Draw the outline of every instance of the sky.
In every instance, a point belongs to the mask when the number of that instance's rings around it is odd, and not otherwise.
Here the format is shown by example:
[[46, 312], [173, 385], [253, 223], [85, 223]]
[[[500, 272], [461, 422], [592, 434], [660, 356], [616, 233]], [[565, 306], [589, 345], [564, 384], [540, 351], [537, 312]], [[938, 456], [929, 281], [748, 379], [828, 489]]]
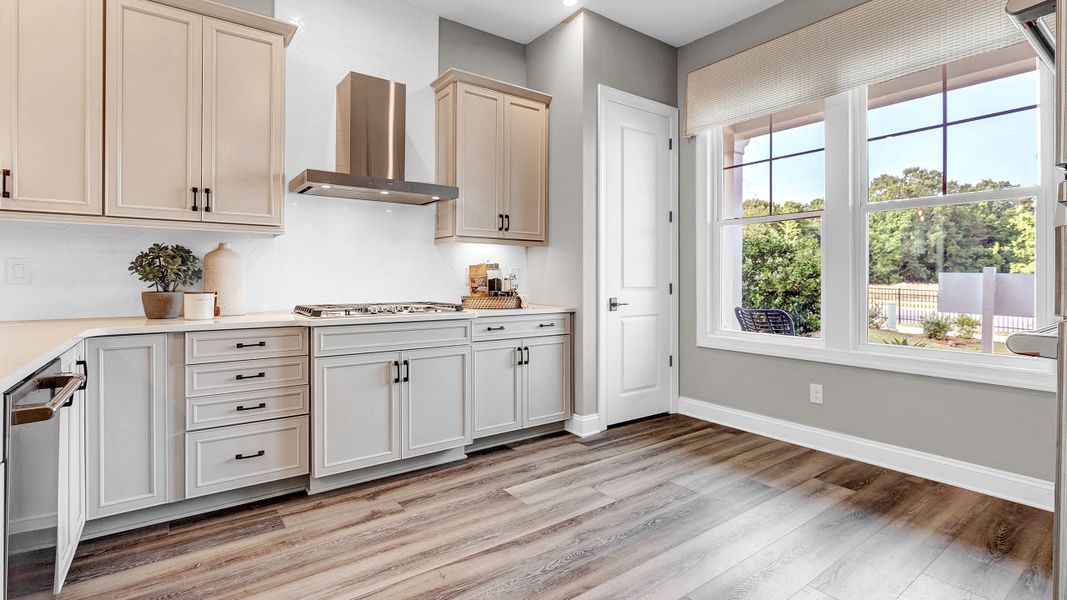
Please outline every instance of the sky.
[[[963, 183], [975, 183], [983, 179], [1006, 180], [1018, 185], [1038, 184], [1038, 120], [1037, 109], [948, 126], [948, 179]], [[1038, 103], [1038, 71], [1030, 72], [949, 91], [947, 95], [947, 113], [949, 122]], [[893, 137], [869, 143], [869, 167], [871, 179], [885, 173], [899, 175], [908, 167], [942, 170], [942, 129]], [[787, 201], [805, 203], [824, 196], [824, 152], [773, 161], [775, 205]], [[868, 111], [868, 135], [875, 137], [941, 123], [942, 95], [929, 96]], [[824, 135], [822, 122], [774, 133], [774, 153], [776, 157], [823, 147]], [[768, 198], [768, 163], [742, 167], [743, 198]], [[745, 150], [745, 162], [767, 158], [768, 135], [751, 139]]]

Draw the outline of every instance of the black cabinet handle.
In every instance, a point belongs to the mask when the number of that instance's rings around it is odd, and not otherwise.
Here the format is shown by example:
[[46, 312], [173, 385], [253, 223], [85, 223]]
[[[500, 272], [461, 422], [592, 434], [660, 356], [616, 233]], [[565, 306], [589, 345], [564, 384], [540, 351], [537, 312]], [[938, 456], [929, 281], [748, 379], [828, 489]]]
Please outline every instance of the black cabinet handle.
[[203, 192], [205, 199], [205, 203], [204, 212], [212, 212], [211, 188], [204, 188]]
[[84, 360], [76, 360], [76, 367], [79, 367], [81, 371], [81, 374], [85, 376], [86, 380], [81, 384], [78, 390], [86, 390], [88, 381], [87, 372], [87, 362]]
[[8, 180], [11, 175], [11, 169], [3, 169], [0, 175], [0, 179], [2, 179], [2, 190], [0, 190], [0, 197], [5, 198], [10, 198], [11, 194], [8, 188]]
[[528, 347], [524, 345], [525, 359], [524, 364], [526, 365], [530, 364], [530, 351]]
[[542, 323], [537, 326], [540, 328], [548, 328], [555, 327], [556, 323]]
[[410, 365], [408, 360], [403, 360], [404, 371], [403, 382], [408, 382], [410, 378]]
[[247, 344], [243, 343], [237, 343], [235, 348], [239, 349], [257, 347], [266, 347], [266, 341], [261, 341], [257, 343], [251, 343]]
[[509, 231], [510, 229], [510, 215], [505, 213], [504, 218], [504, 231]]
[[193, 198], [193, 202], [191, 207], [191, 211], [198, 211], [199, 209], [198, 200], [199, 188], [194, 186], [191, 190]]
[[401, 377], [400, 365], [399, 361], [393, 361], [393, 365], [395, 369], [395, 376], [393, 382], [396, 383], [400, 383]]
[[260, 372], [255, 375], [246, 375], [240, 374], [236, 375], [236, 380], [240, 381], [240, 380], [260, 378], [265, 378], [265, 372]]
[[491, 327], [487, 327], [487, 331], [501, 331], [505, 330], [505, 326], [501, 326], [495, 327], [489, 326]]
[[262, 402], [255, 406], [247, 407], [239, 404], [236, 408], [236, 411], [244, 411], [262, 409], [267, 407], [266, 402]]
[[241, 460], [265, 456], [265, 450], [259, 450], [257, 453], [249, 455], [239, 454], [235, 455], [235, 460]]
[[504, 229], [504, 215], [502, 214], [498, 214], [498, 231], [503, 231]]
[[523, 347], [517, 347], [516, 349], [518, 353], [519, 358], [518, 358], [517, 366], [521, 366], [524, 364], [523, 351]]

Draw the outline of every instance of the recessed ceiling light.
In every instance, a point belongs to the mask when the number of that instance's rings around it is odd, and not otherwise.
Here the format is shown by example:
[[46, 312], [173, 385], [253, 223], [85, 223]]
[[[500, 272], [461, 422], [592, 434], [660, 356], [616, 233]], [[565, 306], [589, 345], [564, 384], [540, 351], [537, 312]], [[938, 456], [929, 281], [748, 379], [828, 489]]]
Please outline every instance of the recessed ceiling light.
[[331, 189], [332, 187], [331, 185], [325, 184], [320, 187], [323, 189]]
[[442, 199], [438, 196], [432, 196], [431, 199], [434, 200], [439, 200]]
[[383, 190], [379, 192], [383, 195], [388, 195], [389, 193], [389, 191]]
[[577, 0], [562, 0], [562, 4], [567, 7], [572, 7], [576, 5], [577, 4]]

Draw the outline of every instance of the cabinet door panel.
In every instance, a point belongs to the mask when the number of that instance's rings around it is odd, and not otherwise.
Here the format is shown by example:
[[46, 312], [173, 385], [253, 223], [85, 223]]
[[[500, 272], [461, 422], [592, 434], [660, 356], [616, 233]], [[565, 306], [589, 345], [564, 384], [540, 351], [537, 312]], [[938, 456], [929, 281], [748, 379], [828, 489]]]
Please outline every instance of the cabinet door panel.
[[11, 171], [6, 183], [10, 198], [0, 198], [0, 209], [98, 215], [102, 213], [102, 170], [103, 0], [3, 0], [0, 5], [0, 81], [10, 84], [0, 96], [0, 168]]
[[504, 167], [507, 226], [504, 237], [510, 239], [545, 241], [547, 198], [547, 107], [543, 104], [507, 95], [505, 99], [505, 156]]
[[404, 385], [403, 414], [404, 450], [401, 457], [406, 458], [466, 445], [472, 441], [471, 426], [471, 350], [468, 346], [406, 351], [402, 356], [406, 364], [405, 375], [408, 380]]
[[166, 439], [167, 431], [167, 355], [165, 334], [97, 338], [87, 341], [88, 382], [87, 407], [87, 467], [88, 517], [92, 519], [153, 506], [166, 502], [167, 455]]
[[[56, 555], [53, 591], [57, 594], [61, 591], [78, 546], [86, 520], [85, 469], [85, 391], [78, 391], [73, 398], [73, 403], [59, 411], [59, 482]], [[85, 352], [83, 343], [78, 345], [62, 357], [62, 371], [67, 372], [77, 372], [76, 361], [83, 360]]]
[[506, 340], [498, 342], [484, 342], [474, 345], [474, 427], [473, 434], [475, 438], [488, 436], [521, 428], [523, 423], [521, 389], [521, 368], [519, 364], [522, 359], [522, 348], [520, 340]]
[[456, 229], [456, 235], [495, 238], [502, 238], [501, 217], [504, 211], [504, 186], [502, 169], [503, 157], [504, 96], [500, 93], [459, 83], [457, 87], [457, 114], [456, 183], [460, 191]]
[[399, 353], [380, 353], [322, 358], [315, 360], [313, 387], [314, 393], [313, 476], [321, 477], [399, 459], [401, 454], [400, 411], [400, 383], [396, 382]]
[[281, 37], [239, 25], [206, 18], [204, 24], [203, 184], [205, 189], [203, 221], [250, 224], [282, 225], [283, 200], [282, 184], [283, 96], [283, 42]]
[[201, 221], [201, 210], [193, 210], [193, 187], [201, 187], [202, 35], [203, 18], [195, 14], [143, 0], [114, 0], [108, 3], [106, 70], [106, 214], [116, 216]]
[[528, 364], [524, 367], [526, 380], [525, 384], [527, 393], [525, 427], [561, 421], [571, 417], [571, 358], [570, 335], [523, 340], [527, 349], [527, 358]]

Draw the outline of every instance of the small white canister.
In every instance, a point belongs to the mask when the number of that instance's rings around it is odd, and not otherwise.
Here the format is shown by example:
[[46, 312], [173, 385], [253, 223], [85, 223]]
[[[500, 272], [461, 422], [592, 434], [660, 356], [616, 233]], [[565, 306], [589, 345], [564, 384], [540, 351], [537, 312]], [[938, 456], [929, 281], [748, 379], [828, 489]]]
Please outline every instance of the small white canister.
[[202, 293], [188, 292], [184, 294], [184, 318], [187, 320], [211, 320], [215, 317], [216, 293]]

